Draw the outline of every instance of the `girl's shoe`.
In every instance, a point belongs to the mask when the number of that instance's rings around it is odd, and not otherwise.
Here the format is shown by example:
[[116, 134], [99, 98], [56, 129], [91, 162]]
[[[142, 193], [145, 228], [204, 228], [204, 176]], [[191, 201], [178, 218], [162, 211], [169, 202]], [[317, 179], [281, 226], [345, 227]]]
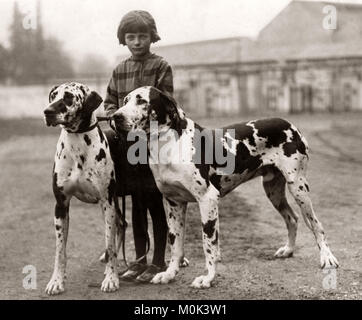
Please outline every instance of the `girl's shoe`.
[[186, 257], [182, 257], [184, 258], [180, 261], [180, 265], [178, 265], [182, 268], [190, 266], [189, 265], [189, 261]]
[[157, 273], [159, 273], [164, 271], [168, 268], [166, 266], [160, 267], [153, 264], [152, 264], [148, 266], [146, 270], [135, 279], [136, 282], [143, 283], [149, 283]]
[[141, 263], [136, 262], [136, 263], [131, 264], [127, 271], [122, 275], [120, 276], [120, 280], [128, 281], [132, 281], [135, 279], [147, 269], [147, 264]]

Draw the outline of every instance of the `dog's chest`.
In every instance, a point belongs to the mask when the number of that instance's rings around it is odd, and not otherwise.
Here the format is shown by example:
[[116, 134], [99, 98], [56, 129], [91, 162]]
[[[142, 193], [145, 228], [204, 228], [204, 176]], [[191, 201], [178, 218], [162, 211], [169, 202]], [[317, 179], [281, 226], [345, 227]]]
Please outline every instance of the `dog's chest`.
[[172, 164], [164, 165], [160, 164], [156, 165], [150, 165], [151, 169], [153, 173], [157, 186], [161, 192], [165, 195], [166, 198], [172, 199], [176, 201], [187, 201], [191, 202], [196, 201], [194, 197], [190, 191], [191, 187], [190, 183], [192, 179], [191, 175], [189, 174], [193, 172], [194, 164]]
[[58, 180], [59, 186], [62, 186], [67, 194], [73, 195], [82, 201], [93, 203], [97, 202], [105, 193], [109, 184], [113, 170], [113, 164], [111, 160], [108, 145], [105, 139], [98, 136], [94, 133], [89, 133], [78, 137], [73, 137], [69, 139], [62, 137], [59, 140], [55, 157], [55, 171], [58, 175]]

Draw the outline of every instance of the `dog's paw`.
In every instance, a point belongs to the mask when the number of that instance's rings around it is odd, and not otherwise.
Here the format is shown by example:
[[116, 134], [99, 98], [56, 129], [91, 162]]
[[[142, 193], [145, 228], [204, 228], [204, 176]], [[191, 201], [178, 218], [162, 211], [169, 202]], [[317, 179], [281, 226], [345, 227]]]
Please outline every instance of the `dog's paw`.
[[322, 270], [323, 269], [339, 268], [339, 263], [338, 261], [330, 251], [329, 249], [321, 252], [320, 262]]
[[119, 289], [119, 281], [118, 274], [113, 272], [114, 273], [107, 273], [104, 280], [103, 281], [101, 286], [101, 290], [104, 292], [113, 292]]
[[55, 275], [53, 275], [46, 288], [45, 291], [48, 295], [56, 295], [61, 293], [65, 291], [64, 286], [65, 280], [64, 282], [64, 277], [61, 276], [57, 274]]
[[196, 278], [195, 278], [191, 285], [191, 287], [200, 289], [201, 288], [210, 288], [212, 283], [212, 281], [213, 279], [206, 275], [206, 276], [203, 275]]
[[287, 245], [284, 246], [278, 249], [274, 255], [275, 258], [288, 258], [293, 256], [293, 249]]
[[176, 275], [174, 272], [170, 272], [164, 271], [166, 272], [157, 273], [153, 278], [151, 281], [151, 283], [156, 284], [166, 284], [174, 280]]

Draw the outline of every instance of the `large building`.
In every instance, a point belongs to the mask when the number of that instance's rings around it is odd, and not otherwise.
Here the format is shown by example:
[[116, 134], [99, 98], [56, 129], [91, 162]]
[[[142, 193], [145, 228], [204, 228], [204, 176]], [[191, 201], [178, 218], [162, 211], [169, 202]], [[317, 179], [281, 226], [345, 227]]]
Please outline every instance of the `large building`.
[[[243, 114], [249, 112], [262, 112], [345, 111], [362, 110], [362, 5], [343, 4], [319, 2], [293, 1], [276, 16], [259, 34], [256, 40], [245, 38], [230, 38], [158, 47], [154, 48], [155, 53], [163, 56], [174, 67], [175, 96], [184, 109], [202, 115]], [[336, 15], [335, 28], [326, 27], [331, 12], [329, 6], [334, 6]]]

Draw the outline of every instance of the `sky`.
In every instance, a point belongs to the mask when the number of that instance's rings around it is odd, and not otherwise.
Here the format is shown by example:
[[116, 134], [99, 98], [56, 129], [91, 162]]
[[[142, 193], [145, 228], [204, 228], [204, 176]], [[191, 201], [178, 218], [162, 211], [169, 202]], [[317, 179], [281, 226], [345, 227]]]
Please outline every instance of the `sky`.
[[[41, 0], [42, 8], [42, 20], [46, 35], [55, 36], [62, 41], [67, 52], [79, 60], [88, 54], [94, 54], [101, 55], [111, 62], [115, 61], [115, 57], [128, 51], [119, 45], [116, 35], [118, 24], [123, 15], [129, 11], [139, 9], [149, 11], [155, 19], [161, 39], [156, 45], [161, 45], [227, 37], [240, 36], [256, 37], [259, 31], [283, 9], [291, 0]], [[0, 43], [7, 46], [9, 34], [8, 30], [12, 19], [12, 10], [15, 0], [0, 0]], [[35, 0], [17, 0], [21, 11], [31, 16], [35, 7]], [[362, 3], [362, 0], [349, 0], [348, 3]]]

